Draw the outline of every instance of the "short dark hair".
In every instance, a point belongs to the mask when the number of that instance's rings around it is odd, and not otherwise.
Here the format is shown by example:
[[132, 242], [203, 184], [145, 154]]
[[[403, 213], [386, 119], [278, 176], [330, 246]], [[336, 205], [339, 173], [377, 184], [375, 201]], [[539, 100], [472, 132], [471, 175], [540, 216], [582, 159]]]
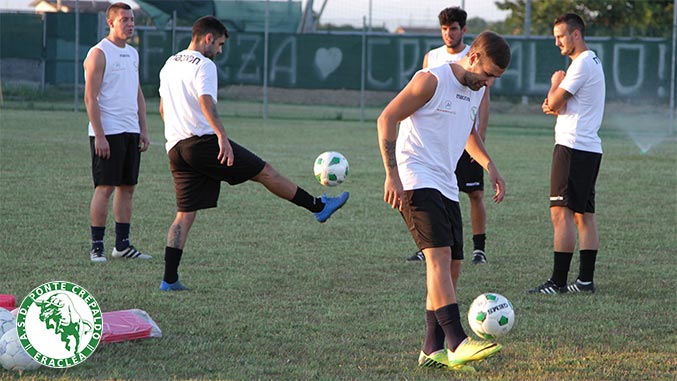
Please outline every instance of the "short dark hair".
[[459, 7], [449, 7], [444, 9], [439, 13], [438, 17], [440, 26], [448, 26], [457, 21], [459, 25], [462, 29], [466, 25], [467, 15], [466, 11]]
[[585, 28], [586, 30], [585, 24], [582, 18], [578, 15], [574, 13], [567, 13], [557, 17], [554, 21], [553, 26], [563, 23], [567, 23], [567, 32], [572, 33], [575, 29], [579, 30], [583, 38], [585, 35]]
[[123, 9], [126, 10], [132, 10], [131, 6], [123, 2], [117, 2], [112, 4], [108, 7], [108, 8], [106, 12], [106, 18], [109, 19], [111, 18], [113, 13]]
[[477, 52], [484, 55], [500, 68], [505, 69], [509, 66], [511, 58], [511, 50], [509, 45], [503, 37], [492, 31], [484, 31], [476, 36], [470, 48], [468, 55]]
[[195, 21], [192, 27], [192, 40], [194, 41], [210, 33], [217, 37], [225, 36], [227, 39], [229, 36], [226, 28], [220, 20], [213, 16], [204, 16]]

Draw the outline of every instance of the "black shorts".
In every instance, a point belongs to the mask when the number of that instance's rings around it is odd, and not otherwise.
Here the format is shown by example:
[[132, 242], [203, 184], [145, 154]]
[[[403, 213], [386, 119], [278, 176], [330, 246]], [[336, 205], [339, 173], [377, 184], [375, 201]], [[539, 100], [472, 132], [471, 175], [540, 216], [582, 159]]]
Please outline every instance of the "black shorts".
[[179, 141], [168, 153], [170, 165], [175, 187], [177, 208], [179, 212], [190, 212], [208, 208], [216, 207], [220, 191], [220, 184], [223, 180], [231, 185], [239, 184], [249, 180], [259, 174], [263, 169], [266, 163], [252, 152], [229, 139], [234, 155], [234, 162], [232, 167], [220, 163], [217, 159], [219, 152], [218, 137], [213, 134], [201, 136], [196, 136]]
[[458, 203], [443, 196], [438, 190], [429, 188], [404, 191], [402, 216], [415, 242], [419, 249], [435, 247], [451, 247], [452, 253], [452, 259], [459, 260], [463, 259], [463, 240], [461, 211]]
[[550, 186], [550, 206], [565, 206], [577, 213], [595, 213], [595, 186], [603, 154], [578, 150], [560, 145], [556, 145], [553, 152]]
[[107, 160], [95, 155], [95, 138], [90, 135], [90, 147], [92, 166], [92, 173], [94, 186], [105, 185], [113, 186], [128, 185], [136, 185], [138, 181], [141, 154], [139, 148], [140, 134], [136, 133], [120, 133], [122, 134], [106, 135], [110, 150], [110, 156]]
[[459, 190], [468, 193], [475, 191], [483, 191], [483, 179], [484, 171], [481, 165], [478, 163], [464, 150], [464, 151], [457, 164], [456, 170], [455, 172], [457, 179]]

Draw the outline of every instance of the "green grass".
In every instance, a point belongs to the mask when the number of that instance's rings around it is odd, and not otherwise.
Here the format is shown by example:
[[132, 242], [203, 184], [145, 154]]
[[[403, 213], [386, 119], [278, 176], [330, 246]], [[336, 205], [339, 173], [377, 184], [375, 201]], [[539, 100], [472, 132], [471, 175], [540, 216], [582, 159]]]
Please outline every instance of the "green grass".
[[[0, 293], [12, 293], [20, 300], [35, 287], [49, 280], [67, 280], [87, 288], [105, 311], [139, 308], [148, 312], [163, 330], [163, 338], [101, 345], [85, 363], [66, 370], [44, 368], [23, 375], [22, 379], [49, 380], [121, 379], [334, 380], [673, 380], [677, 371], [676, 299], [677, 213], [677, 143], [670, 137], [643, 153], [619, 126], [606, 125], [602, 134], [605, 152], [596, 195], [601, 245], [596, 275], [597, 295], [526, 296], [525, 290], [545, 280], [552, 269], [552, 230], [547, 209], [553, 119], [536, 114], [493, 114], [487, 144], [507, 183], [508, 194], [503, 204], [495, 205], [487, 197], [489, 265], [478, 267], [467, 265], [462, 271], [458, 293], [462, 312], [480, 292], [497, 291], [512, 300], [517, 321], [511, 333], [501, 341], [505, 349], [495, 357], [479, 364], [476, 376], [415, 367], [423, 333], [425, 266], [403, 260], [416, 248], [399, 216], [382, 201], [383, 171], [376, 139], [375, 124], [332, 120], [334, 109], [313, 108], [321, 120], [293, 119], [305, 110], [296, 105], [280, 112], [285, 117], [266, 121], [234, 113], [252, 106], [220, 103], [229, 136], [271, 162], [277, 169], [312, 193], [351, 191], [351, 201], [325, 224], [319, 225], [308, 212], [269, 194], [259, 184], [223, 185], [218, 208], [200, 212], [186, 246], [180, 274], [190, 293], [159, 293], [166, 233], [175, 213], [174, 192], [165, 152], [162, 126], [154, 104], [149, 102], [152, 148], [143, 155], [140, 183], [136, 191], [131, 239], [136, 246], [155, 256], [148, 262], [109, 261], [98, 265], [89, 262], [89, 203], [92, 192], [85, 112], [0, 109]], [[312, 178], [312, 160], [324, 150], [340, 150], [352, 165], [348, 182], [336, 189], [323, 188]], [[106, 240], [107, 251], [114, 245], [111, 213]], [[0, 370], [0, 379], [15, 379], [19, 375]], [[468, 200], [462, 196], [463, 213], [468, 216]], [[574, 259], [572, 278], [579, 263]], [[468, 233], [465, 246], [472, 247]]]

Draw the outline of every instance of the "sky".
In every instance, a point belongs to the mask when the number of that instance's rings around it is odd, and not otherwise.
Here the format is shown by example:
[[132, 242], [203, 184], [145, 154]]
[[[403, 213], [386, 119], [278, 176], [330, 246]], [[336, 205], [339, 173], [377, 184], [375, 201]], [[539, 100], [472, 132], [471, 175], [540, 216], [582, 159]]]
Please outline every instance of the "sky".
[[[364, 18], [369, 22], [370, 8], [371, 3], [371, 16], [372, 26], [376, 27], [384, 25], [391, 30], [399, 26], [437, 27], [437, 14], [444, 8], [450, 6], [464, 6], [470, 18], [477, 16], [489, 21], [495, 21], [505, 19], [507, 12], [500, 11], [494, 4], [496, 0], [449, 0], [445, 1], [435, 0], [313, 0], [313, 9], [318, 13], [326, 1], [326, 3], [321, 19], [321, 23], [346, 24], [361, 26]], [[0, 0], [0, 10], [14, 9], [31, 10], [29, 6], [31, 0]], [[304, 9], [309, 0], [302, 0], [302, 5]]]
[[[442, 9], [452, 6], [463, 6], [468, 13], [468, 18], [480, 17], [488, 21], [496, 21], [505, 19], [509, 13], [499, 10], [495, 5], [495, 0], [448, 0], [444, 1], [434, 0], [313, 0], [313, 9], [318, 13], [326, 1], [325, 7], [321, 17], [321, 23], [346, 24], [361, 26], [364, 16], [368, 25], [371, 3], [371, 18], [373, 27], [386, 26], [390, 31], [399, 26], [434, 27], [438, 26], [437, 16]], [[304, 10], [309, 0], [302, 0]]]

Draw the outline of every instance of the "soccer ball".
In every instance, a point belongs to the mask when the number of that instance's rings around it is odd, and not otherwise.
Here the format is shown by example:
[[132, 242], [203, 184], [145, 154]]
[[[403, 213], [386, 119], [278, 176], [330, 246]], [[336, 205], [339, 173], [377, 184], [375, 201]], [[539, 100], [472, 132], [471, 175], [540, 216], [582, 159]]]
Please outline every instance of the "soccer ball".
[[16, 329], [12, 329], [5, 333], [0, 339], [0, 365], [6, 369], [12, 371], [19, 371], [34, 370], [39, 368], [41, 364], [35, 361], [23, 348], [20, 343]]
[[319, 183], [325, 186], [335, 186], [344, 182], [349, 172], [349, 164], [345, 157], [340, 153], [331, 151], [327, 151], [319, 155], [315, 160], [313, 169], [315, 177]]
[[492, 340], [505, 335], [510, 331], [513, 326], [515, 320], [513, 307], [510, 301], [502, 295], [494, 293], [484, 293], [476, 298], [472, 303], [468, 313], [468, 320], [470, 328], [481, 338]]
[[14, 315], [9, 311], [3, 308], [0, 308], [0, 337], [6, 332], [12, 329], [16, 329], [16, 323]]

